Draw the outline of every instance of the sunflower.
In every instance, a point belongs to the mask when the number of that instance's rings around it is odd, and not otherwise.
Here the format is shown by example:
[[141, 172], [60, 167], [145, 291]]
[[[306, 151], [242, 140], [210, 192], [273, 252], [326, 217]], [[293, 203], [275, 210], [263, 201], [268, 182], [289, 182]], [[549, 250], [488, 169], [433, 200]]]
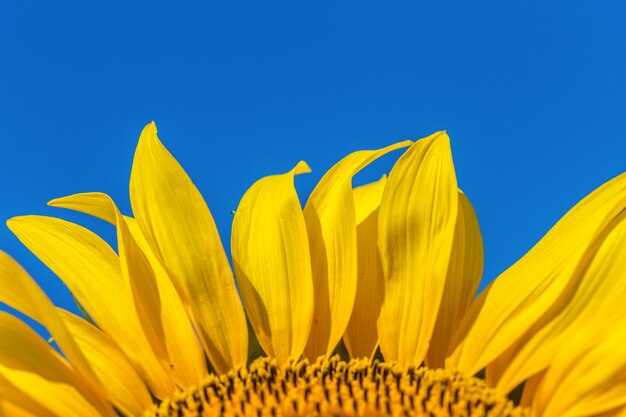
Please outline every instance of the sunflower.
[[[234, 214], [231, 244], [232, 270], [210, 212], [188, 175], [160, 142], [153, 122], [142, 130], [129, 183], [133, 217], [123, 215], [105, 193], [84, 193], [56, 199], [48, 204], [90, 214], [116, 226], [117, 252], [89, 229], [54, 217], [24, 216], [8, 220], [8, 227], [71, 290], [83, 317], [54, 306], [32, 278], [11, 258], [0, 251], [0, 302], [44, 326], [52, 337], [48, 342], [12, 313], [0, 312], [0, 416], [326, 416], [530, 416], [541, 417], [626, 416], [626, 173], [606, 183], [578, 203], [523, 257], [476, 296], [483, 269], [483, 246], [477, 218], [468, 198], [458, 189], [447, 133], [440, 132], [415, 142], [400, 142], [381, 149], [350, 153], [324, 174], [303, 208], [294, 187], [294, 176], [311, 171], [303, 161], [288, 172], [260, 179], [247, 190]], [[352, 177], [381, 155], [405, 148], [389, 174], [376, 182], [353, 189]]]

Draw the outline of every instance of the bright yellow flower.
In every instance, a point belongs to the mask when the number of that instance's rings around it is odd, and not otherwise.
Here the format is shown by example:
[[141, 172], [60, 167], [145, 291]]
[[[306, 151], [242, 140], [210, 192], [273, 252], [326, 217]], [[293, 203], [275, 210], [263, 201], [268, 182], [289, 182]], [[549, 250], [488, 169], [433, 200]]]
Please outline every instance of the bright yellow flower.
[[[0, 251], [0, 301], [46, 327], [63, 356], [14, 315], [0, 311], [0, 416], [133, 416], [302, 415], [525, 416], [543, 417], [626, 416], [626, 173], [601, 186], [568, 212], [535, 247], [475, 298], [483, 267], [483, 247], [478, 222], [469, 200], [458, 188], [447, 135], [443, 131], [413, 143], [401, 142], [379, 150], [354, 152], [327, 171], [302, 208], [294, 187], [294, 176], [311, 171], [303, 161], [290, 171], [258, 180], [244, 195], [234, 215], [231, 245], [234, 277], [209, 209], [186, 173], [159, 141], [154, 123], [141, 133], [132, 169], [130, 194], [134, 218], [122, 215], [108, 195], [97, 193], [78, 194], [54, 200], [48, 204], [91, 214], [113, 224], [117, 229], [118, 252], [95, 234], [79, 225], [52, 217], [26, 216], [10, 219], [8, 225], [18, 238], [66, 284], [84, 313], [83, 319], [55, 306], [15, 260]], [[399, 148], [407, 148], [386, 178], [353, 190], [351, 177], [379, 157]], [[268, 358], [254, 359], [259, 344]], [[344, 345], [343, 359], [331, 355]]]

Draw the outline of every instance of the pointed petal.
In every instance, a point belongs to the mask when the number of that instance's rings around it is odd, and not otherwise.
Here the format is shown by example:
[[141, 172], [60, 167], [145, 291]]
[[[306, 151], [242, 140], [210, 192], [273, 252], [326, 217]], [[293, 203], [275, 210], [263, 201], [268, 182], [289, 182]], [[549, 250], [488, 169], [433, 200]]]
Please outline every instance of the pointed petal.
[[101, 407], [103, 414], [114, 415], [111, 408], [106, 408], [107, 404], [92, 368], [85, 357], [85, 353], [78, 346], [63, 322], [58, 315], [52, 303], [35, 282], [20, 265], [4, 252], [0, 251], [0, 301], [38, 322], [48, 330], [66, 356], [86, 380], [82, 383], [96, 395], [101, 396]]
[[591, 323], [595, 323], [592, 329], [601, 329], [606, 321], [612, 321], [626, 315], [626, 256], [626, 212], [622, 212], [606, 229], [591, 247], [588, 254], [572, 277], [571, 281], [561, 297], [555, 303], [550, 310], [511, 347], [486, 369], [492, 386], [496, 384], [502, 392], [507, 392], [530, 376], [549, 366], [560, 352], [563, 346], [571, 344], [572, 338], [584, 331], [588, 338], [593, 338], [593, 331], [585, 330]]
[[81, 193], [55, 199], [48, 202], [49, 206], [64, 208], [88, 214], [101, 219], [115, 225], [116, 223], [116, 213], [110, 205], [110, 197], [105, 194], [93, 192]]
[[583, 417], [592, 416], [626, 405], [626, 345], [624, 341], [626, 337], [626, 323], [623, 318], [619, 322], [607, 323], [602, 338], [590, 341], [586, 335], [580, 334], [570, 343], [561, 347], [559, 354], [547, 372], [536, 392], [532, 408], [533, 415], [547, 417]]
[[376, 323], [383, 300], [384, 280], [377, 243], [378, 233], [378, 211], [387, 179], [385, 175], [379, 181], [355, 188], [353, 192], [356, 212], [357, 234], [357, 272], [357, 290], [353, 310], [344, 338], [345, 345], [352, 358], [371, 357], [374, 353], [378, 344], [378, 338]]
[[131, 360], [154, 394], [161, 398], [170, 395], [176, 388], [159, 363], [147, 339], [137, 314], [129, 285], [122, 277], [119, 258], [107, 243], [88, 230], [78, 225], [59, 219], [41, 216], [24, 216], [11, 219], [7, 222], [10, 229], [18, 238], [28, 248], [61, 279], [99, 327], [114, 338], [118, 344]]
[[139, 317], [153, 347], [158, 347], [164, 354], [161, 361], [181, 389], [196, 384], [206, 377], [207, 371], [205, 356], [185, 307], [178, 294], [165, 269], [151, 252], [144, 252], [131, 232], [126, 219], [117, 210], [118, 243], [123, 274], [130, 283], [138, 311]]
[[379, 209], [387, 182], [387, 175], [383, 175], [378, 181], [360, 186], [353, 189], [353, 196], [355, 207], [355, 213], [357, 226], [361, 224], [369, 218], [374, 213]]
[[292, 170], [285, 174], [265, 177], [253, 184], [243, 197], [235, 213], [232, 229], [232, 253], [237, 280], [248, 316], [259, 342], [267, 354], [278, 359], [278, 363], [285, 363], [290, 357], [297, 359], [302, 355], [310, 329], [313, 311], [313, 288], [308, 240], [303, 212], [294, 185], [294, 175], [310, 172], [310, 168], [302, 161]]
[[305, 354], [309, 358], [331, 353], [343, 335], [350, 319], [356, 293], [357, 279], [357, 243], [355, 210], [352, 192], [352, 177], [367, 165], [386, 153], [410, 145], [411, 141], [403, 141], [378, 150], [355, 152], [345, 157], [331, 168], [322, 178], [310, 196], [304, 210], [309, 240], [313, 273], [315, 306], [313, 322]]
[[450, 349], [450, 342], [464, 315], [475, 296], [482, 276], [484, 261], [483, 244], [477, 217], [471, 204], [463, 193], [459, 192], [458, 204], [459, 204], [455, 235], [447, 278], [434, 332], [426, 361], [428, 366], [432, 368], [443, 368], [448, 353]]
[[37, 392], [36, 399], [41, 405], [59, 416], [76, 417], [98, 417], [103, 416], [98, 409], [98, 401], [93, 398], [89, 391], [83, 389], [76, 374], [50, 346], [25, 324], [16, 318], [5, 312], [0, 312], [0, 376], [21, 392]]
[[245, 364], [247, 359], [247, 325], [242, 306], [236, 290], [234, 279], [212, 216], [203, 198], [183, 169], [159, 141], [155, 124], [151, 123], [143, 129], [134, 158], [130, 187], [131, 202], [136, 220], [170, 275], [184, 291], [199, 326], [198, 332], [213, 366], [219, 372], [226, 372], [234, 366]]
[[520, 260], [497, 278], [472, 304], [455, 335], [453, 345], [457, 347], [446, 364], [472, 374], [483, 368], [504, 352], [538, 321], [556, 302], [570, 282], [573, 275], [589, 254], [589, 248], [606, 226], [626, 205], [626, 174], [622, 174], [594, 191], [573, 208]]
[[[153, 348], [159, 355], [164, 368], [178, 384], [181, 389], [197, 383], [205, 377], [207, 373], [205, 358], [197, 337], [178, 293], [164, 268], [156, 257], [133, 219], [122, 216], [112, 199], [108, 195], [100, 193], [83, 193], [56, 199], [54, 206], [72, 209], [90, 214], [99, 213], [102, 217], [113, 218], [113, 223], [117, 228], [118, 244], [123, 277], [129, 283], [138, 312], [138, 316]], [[89, 211], [83, 211], [87, 206]]]
[[66, 311], [58, 309], [58, 311], [62, 319], [82, 351], [86, 353], [88, 361], [114, 405], [125, 415], [132, 416], [140, 416], [153, 405], [152, 399], [145, 385], [132, 366], [126, 356], [115, 343], [113, 339], [86, 321]]
[[424, 360], [431, 339], [444, 289], [454, 239], [458, 208], [458, 190], [448, 137], [445, 132], [439, 132], [417, 142], [397, 161], [390, 174], [382, 201], [379, 214], [379, 245], [385, 278], [385, 295], [378, 323], [380, 346], [385, 359], [417, 364]]

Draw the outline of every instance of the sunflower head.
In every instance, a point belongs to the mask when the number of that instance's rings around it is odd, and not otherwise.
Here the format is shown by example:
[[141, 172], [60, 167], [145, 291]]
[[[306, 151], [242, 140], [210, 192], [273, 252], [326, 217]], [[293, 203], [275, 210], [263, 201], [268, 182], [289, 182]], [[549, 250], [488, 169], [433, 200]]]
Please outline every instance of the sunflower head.
[[484, 381], [466, 376], [461, 373], [447, 370], [434, 370], [410, 365], [402, 366], [397, 363], [380, 362], [366, 359], [352, 359], [347, 362], [334, 355], [329, 359], [320, 358], [311, 365], [306, 359], [295, 362], [290, 361], [279, 366], [275, 359], [263, 358], [255, 360], [248, 368], [239, 368], [219, 377], [211, 376], [196, 388], [192, 388], [179, 393], [175, 399], [166, 401], [155, 407], [147, 416], [156, 417], [172, 417], [181, 415], [272, 416], [434, 416], [479, 416], [496, 415], [504, 417], [525, 416], [529, 413], [492, 389], [486, 387]]
[[[626, 404], [626, 202], [626, 173], [599, 187], [565, 215], [528, 253], [476, 296], [483, 269], [483, 245], [477, 217], [467, 196], [458, 187], [447, 133], [439, 132], [415, 142], [402, 141], [380, 149], [356, 151], [344, 157], [323, 175], [303, 206], [294, 187], [296, 176], [312, 171], [303, 160], [284, 173], [261, 178], [247, 190], [234, 213], [229, 261], [211, 214], [199, 190], [158, 138], [153, 122], [141, 134], [132, 167], [130, 189], [132, 215], [124, 215], [106, 193], [81, 193], [52, 200], [49, 205], [91, 214], [116, 227], [117, 250], [87, 228], [52, 216], [19, 216], [8, 221], [9, 228], [72, 292], [83, 318], [54, 306], [28, 274], [11, 258], [0, 251], [0, 302], [42, 324], [52, 336], [53, 347], [12, 314], [0, 312], [0, 416], [354, 416], [520, 416], [547, 417], [624, 416]], [[351, 178], [378, 158], [393, 151], [402, 151], [391, 171], [376, 182], [354, 188]]]

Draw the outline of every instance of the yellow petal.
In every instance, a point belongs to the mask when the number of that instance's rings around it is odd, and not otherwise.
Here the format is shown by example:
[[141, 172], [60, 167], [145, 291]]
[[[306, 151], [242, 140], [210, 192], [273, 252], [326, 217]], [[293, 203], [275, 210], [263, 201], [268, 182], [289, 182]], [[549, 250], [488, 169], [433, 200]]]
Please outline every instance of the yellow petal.
[[100, 193], [91, 192], [89, 193], [81, 193], [55, 199], [48, 202], [49, 206], [64, 208], [73, 210], [94, 216], [110, 223], [116, 226], [116, 213], [110, 204], [110, 198], [108, 195]]
[[159, 346], [166, 355], [160, 359], [170, 372], [171, 376], [182, 389], [203, 380], [207, 373], [205, 356], [184, 306], [165, 269], [151, 253], [144, 253], [136, 241], [126, 222], [118, 212], [118, 242], [123, 273], [128, 276], [135, 298], [139, 317], [153, 346]]
[[381, 350], [386, 360], [395, 360], [405, 363], [420, 364], [425, 358], [433, 332], [445, 284], [455, 233], [458, 208], [458, 190], [448, 137], [445, 132], [439, 132], [417, 142], [397, 161], [390, 174], [379, 211], [379, 245], [385, 279], [385, 295], [378, 323], [378, 331]]
[[[48, 330], [66, 356], [86, 380], [82, 383], [96, 395], [100, 395], [103, 413], [107, 412], [105, 401], [92, 368], [85, 357], [85, 352], [79, 348], [63, 322], [59, 317], [52, 303], [35, 282], [18, 263], [5, 253], [0, 250], [0, 301], [38, 322]], [[108, 410], [110, 416], [113, 410]]]
[[356, 224], [359, 225], [366, 221], [372, 214], [376, 213], [380, 206], [387, 181], [387, 175], [383, 175], [380, 180], [361, 186], [357, 187], [353, 189], [353, 195], [355, 207]]
[[540, 385], [547, 371], [548, 370], [543, 370], [526, 380], [524, 384], [523, 391], [520, 401], [519, 405], [523, 407], [531, 407], [538, 388]]
[[225, 372], [237, 365], [246, 364], [248, 338], [246, 321], [232, 273], [212, 216], [201, 195], [180, 165], [159, 141], [155, 124], [151, 123], [144, 128], [136, 150], [131, 177], [130, 194], [133, 211], [140, 228], [179, 288], [183, 288], [196, 320], [199, 325], [198, 332], [213, 366], [219, 372]]
[[625, 407], [620, 407], [597, 415], [594, 417], [626, 417], [626, 405]]
[[440, 308], [431, 343], [426, 360], [428, 366], [432, 368], [442, 368], [450, 348], [450, 344], [452, 337], [475, 296], [482, 276], [484, 260], [483, 242], [477, 217], [471, 204], [463, 193], [459, 191], [457, 223], [451, 258]]
[[624, 212], [606, 227], [605, 232], [598, 237], [581, 263], [563, 294], [545, 314], [518, 341], [487, 368], [487, 378], [503, 392], [507, 392], [530, 376], [547, 367], [561, 351], [562, 346], [571, 344], [572, 338], [583, 331], [590, 339], [594, 334], [585, 329], [591, 325], [592, 329], [601, 329], [606, 321], [612, 321], [626, 315], [626, 249], [626, 213]]
[[323, 177], [314, 189], [307, 202], [304, 211], [309, 239], [313, 272], [315, 307], [312, 326], [305, 354], [309, 358], [331, 353], [343, 335], [350, 319], [356, 293], [357, 281], [357, 239], [355, 210], [352, 192], [352, 177], [371, 162], [388, 152], [410, 145], [411, 141], [404, 141], [378, 150], [357, 151], [345, 157], [331, 168]]
[[[98, 409], [99, 401], [95, 400], [88, 390], [83, 389], [76, 374], [50, 346], [25, 324], [16, 318], [5, 312], [0, 312], [0, 376], [21, 392], [35, 392], [38, 403], [58, 416], [77, 417], [98, 417], [103, 415]], [[111, 411], [107, 415], [115, 415]]]
[[593, 416], [626, 405], [626, 342], [626, 322], [623, 317], [619, 322], [604, 323], [605, 328], [601, 338], [589, 340], [586, 335], [580, 334], [567, 345], [561, 346], [561, 350], [538, 387], [532, 407], [533, 416], [552, 417], [582, 417]]
[[[58, 207], [72, 209], [90, 214], [97, 213], [104, 218], [113, 218], [113, 224], [117, 227], [118, 245], [123, 276], [131, 288], [139, 317], [151, 345], [157, 354], [164, 368], [178, 384], [181, 389], [197, 383], [205, 377], [207, 372], [204, 355], [184, 306], [174, 286], [167, 273], [156, 257], [133, 219], [122, 216], [115, 204], [108, 195], [100, 193], [83, 193], [57, 199], [48, 204]], [[87, 206], [89, 211], [83, 211]]]
[[127, 358], [115, 343], [114, 339], [101, 331], [86, 321], [66, 311], [58, 309], [59, 314], [80, 348], [85, 353], [90, 364], [114, 405], [124, 414], [130, 416], [141, 416], [145, 410], [149, 409], [153, 404], [150, 394], [145, 385], [132, 366]]
[[[56, 417], [51, 411], [43, 406], [31, 396], [32, 392], [22, 391], [9, 382], [8, 380], [0, 375], [0, 403], [4, 400], [9, 401], [9, 403], [19, 408], [24, 412], [37, 417]], [[11, 410], [11, 407], [5, 403], [4, 414], [7, 417], [13, 417], [13, 414], [6, 410]], [[0, 417], [4, 415], [0, 412]]]
[[44, 414], [38, 414], [31, 412], [26, 409], [7, 401], [0, 401], [0, 417], [54, 417], [49, 411], [45, 411]]
[[540, 319], [554, 304], [562, 294], [580, 264], [589, 254], [588, 249], [610, 221], [626, 206], [626, 174], [622, 174], [599, 188], [584, 199], [571, 210], [521, 259], [501, 275], [474, 300], [454, 337], [453, 345], [457, 348], [447, 361], [447, 366], [458, 368], [470, 374], [477, 372], [502, 354]]
[[107, 243], [88, 230], [78, 225], [59, 219], [41, 216], [25, 216], [13, 218], [6, 223], [19, 240], [27, 247], [61, 279], [99, 327], [114, 338], [118, 344], [131, 360], [154, 394], [161, 399], [175, 391], [175, 386], [159, 363], [150, 344], [147, 339], [135, 309], [130, 287], [123, 279], [118, 256]]
[[356, 212], [357, 234], [357, 254], [358, 262], [357, 291], [353, 309], [348, 326], [344, 335], [344, 342], [351, 357], [372, 357], [378, 345], [378, 338], [376, 323], [383, 299], [384, 281], [381, 262], [377, 244], [378, 232], [378, 211], [387, 179], [385, 175], [381, 180], [354, 189], [353, 192]]
[[307, 233], [302, 209], [294, 185], [294, 175], [311, 171], [305, 162], [300, 162], [294, 169], [285, 174], [265, 177], [253, 184], [243, 197], [235, 213], [232, 229], [231, 247], [237, 280], [248, 316], [259, 342], [267, 354], [277, 359], [280, 364], [291, 358], [298, 358], [302, 355], [310, 329], [313, 311], [313, 287]]

